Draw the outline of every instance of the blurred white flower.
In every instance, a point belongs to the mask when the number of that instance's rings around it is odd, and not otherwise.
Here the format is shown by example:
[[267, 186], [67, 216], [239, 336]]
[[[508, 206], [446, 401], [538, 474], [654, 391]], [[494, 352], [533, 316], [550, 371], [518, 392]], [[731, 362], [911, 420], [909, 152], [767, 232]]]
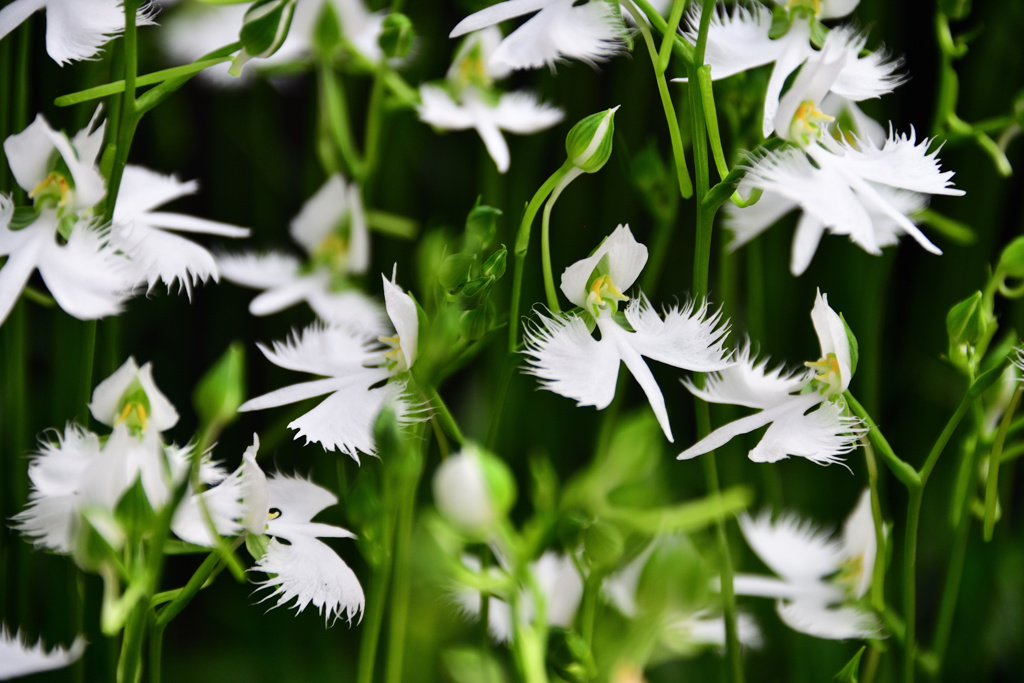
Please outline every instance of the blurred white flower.
[[[634, 284], [647, 260], [647, 248], [635, 240], [628, 226], [620, 225], [590, 256], [566, 268], [561, 278], [561, 290], [570, 301], [583, 309], [582, 315], [573, 312], [552, 316], [538, 314], [538, 322], [526, 326], [527, 372], [540, 378], [542, 387], [577, 401], [579, 406], [607, 407], [614, 397], [620, 363], [624, 363], [643, 389], [667, 438], [673, 440], [663, 395], [644, 358], [650, 358], [679, 368], [702, 372], [722, 370], [733, 363], [723, 345], [729, 325], [720, 325], [720, 313], [711, 314], [706, 304], [696, 307], [692, 304], [666, 309], [664, 318], [653, 310], [643, 293], [631, 300], [624, 312], [626, 326], [616, 317], [618, 302], [630, 300], [621, 292]], [[587, 320], [593, 320], [600, 333], [600, 340], [593, 339]]]
[[327, 398], [310, 411], [289, 424], [289, 428], [296, 430], [296, 438], [305, 437], [306, 443], [317, 442], [330, 451], [337, 449], [359, 462], [358, 453], [376, 454], [372, 427], [385, 404], [393, 408], [400, 424], [420, 420], [417, 410], [406, 397], [406, 383], [400, 375], [414, 365], [418, 347], [418, 322], [415, 302], [394, 283], [384, 279], [386, 307], [395, 332], [393, 336], [381, 337], [349, 327], [312, 325], [284, 342], [275, 342], [272, 349], [259, 345], [260, 350], [271, 362], [287, 369], [319, 375], [327, 378], [292, 385], [246, 401], [238, 410], [246, 411], [267, 409], [327, 394]]
[[[0, 40], [36, 11], [46, 10], [46, 49], [50, 57], [62, 66], [72, 61], [90, 59], [96, 56], [104, 44], [117, 36], [123, 31], [125, 23], [123, 0], [13, 0], [0, 10]], [[147, 8], [143, 7], [138, 12], [136, 19], [137, 25], [153, 24]]]
[[553, 70], [557, 62], [575, 59], [591, 65], [608, 59], [625, 50], [625, 27], [616, 4], [601, 0], [593, 0], [583, 3], [572, 0], [507, 0], [478, 11], [459, 22], [448, 37], [455, 38], [519, 16], [537, 12], [502, 41], [488, 59], [495, 69], [531, 69], [547, 66]]
[[737, 364], [709, 376], [703, 389], [684, 379], [691, 393], [708, 402], [738, 405], [758, 409], [757, 413], [726, 424], [680, 454], [678, 459], [689, 459], [719, 448], [735, 437], [769, 425], [760, 442], [748, 454], [754, 462], [774, 462], [792, 456], [804, 457], [822, 466], [843, 461], [840, 456], [853, 450], [865, 431], [859, 419], [845, 414], [845, 402], [842, 395], [849, 385], [853, 372], [851, 349], [844, 321], [828, 306], [827, 297], [818, 292], [811, 316], [821, 349], [821, 359], [809, 364], [803, 371], [785, 372], [781, 366], [768, 371], [768, 360], [755, 361], [749, 343], [737, 352]]
[[816, 637], [829, 639], [876, 638], [880, 636], [880, 624], [875, 616], [854, 603], [870, 588], [877, 549], [869, 491], [865, 490], [845, 523], [841, 539], [834, 540], [811, 524], [793, 515], [784, 515], [773, 522], [768, 512], [756, 518], [741, 514], [739, 524], [747, 543], [764, 563], [780, 578], [741, 574], [734, 576], [735, 594], [776, 598], [778, 615], [790, 628]]
[[127, 420], [140, 431], [151, 429], [156, 432], [163, 432], [173, 427], [178, 422], [178, 415], [175, 408], [155, 384], [150, 363], [146, 363], [140, 368], [133, 357], [129, 357], [121, 367], [95, 387], [89, 409], [95, 419], [105, 425], [112, 427]]
[[216, 259], [223, 278], [243, 286], [266, 290], [250, 302], [250, 313], [257, 316], [270, 315], [305, 300], [318, 316], [327, 323], [348, 326], [373, 333], [382, 333], [386, 326], [383, 312], [376, 302], [351, 285], [349, 278], [365, 273], [370, 264], [370, 247], [369, 232], [359, 187], [336, 174], [331, 176], [303, 206], [289, 227], [292, 237], [308, 255], [308, 264], [282, 252], [233, 254], [221, 254]]
[[10, 633], [4, 625], [0, 625], [0, 681], [40, 672], [63, 668], [78, 660], [84, 652], [85, 640], [80, 636], [68, 647], [55, 647], [47, 651], [40, 640], [32, 646], [20, 635]]

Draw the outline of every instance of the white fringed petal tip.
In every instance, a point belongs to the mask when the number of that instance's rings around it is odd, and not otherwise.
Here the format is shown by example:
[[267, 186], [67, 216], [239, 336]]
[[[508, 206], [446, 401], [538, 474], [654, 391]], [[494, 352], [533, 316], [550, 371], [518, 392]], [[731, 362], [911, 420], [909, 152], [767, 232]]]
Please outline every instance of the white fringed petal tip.
[[18, 634], [11, 634], [4, 625], [0, 625], [0, 680], [20, 677], [30, 674], [62, 668], [78, 660], [84, 652], [85, 640], [81, 635], [68, 647], [55, 647], [46, 651], [42, 642], [30, 645]]

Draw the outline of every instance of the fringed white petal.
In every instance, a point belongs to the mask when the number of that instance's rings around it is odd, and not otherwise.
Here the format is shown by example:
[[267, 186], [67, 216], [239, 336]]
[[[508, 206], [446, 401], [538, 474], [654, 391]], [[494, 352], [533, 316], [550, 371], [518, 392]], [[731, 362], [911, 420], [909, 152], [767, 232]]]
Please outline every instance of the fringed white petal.
[[[47, 52], [53, 60], [62, 65], [71, 61], [94, 58], [104, 44], [122, 32], [124, 27], [124, 12], [121, 0], [47, 0], [47, 27], [46, 36]], [[152, 23], [141, 9], [136, 20], [140, 25]]]
[[625, 27], [621, 15], [612, 4], [598, 0], [579, 5], [573, 0], [552, 0], [542, 10], [505, 38], [491, 56], [489, 63], [504, 65], [515, 70], [547, 67], [554, 69], [556, 62], [574, 59], [592, 65], [610, 59], [624, 50]]
[[47, 650], [41, 640], [30, 646], [20, 634], [11, 634], [4, 625], [0, 625], [0, 679], [16, 678], [30, 674], [62, 668], [78, 660], [84, 652], [85, 640], [79, 635], [68, 648], [58, 646]]
[[609, 315], [603, 313], [596, 321], [602, 335], [599, 343], [609, 346], [614, 346], [619, 357], [643, 390], [666, 437], [670, 443], [674, 441], [663, 395], [658, 384], [645, 360], [633, 345], [636, 335], [620, 327]]
[[237, 254], [217, 254], [216, 259], [222, 277], [237, 284], [252, 288], [266, 288], [282, 285], [293, 281], [297, 278], [300, 265], [299, 260], [294, 256], [280, 252], [258, 253], [249, 252]]
[[835, 572], [845, 558], [841, 545], [830, 538], [830, 532], [821, 530], [810, 521], [803, 520], [793, 514], [783, 514], [773, 522], [770, 512], [766, 511], [754, 518], [742, 513], [737, 520], [747, 543], [758, 556], [775, 574], [793, 582], [813, 582]]
[[517, 91], [502, 95], [493, 114], [495, 123], [502, 129], [515, 134], [530, 134], [544, 130], [561, 122], [565, 113], [559, 108], [539, 102], [537, 96], [533, 93], [525, 91]]
[[881, 631], [877, 618], [873, 615], [855, 606], [841, 606], [831, 607], [819, 601], [811, 600], [797, 600], [790, 602], [778, 602], [777, 609], [779, 616], [786, 625], [796, 631], [820, 638], [837, 640], [878, 638]]
[[[770, 39], [769, 32], [772, 22], [772, 11], [759, 3], [749, 6], [737, 4], [730, 13], [724, 5], [718, 5], [709, 25], [707, 36], [705, 63], [711, 65], [711, 80], [719, 80], [775, 61], [786, 47], [785, 41]], [[694, 2], [687, 13], [683, 34], [692, 44], [696, 44], [701, 15], [701, 6]]]
[[553, 0], [507, 0], [487, 7], [465, 18], [457, 24], [449, 34], [449, 38], [455, 38], [525, 14], [535, 12], [550, 4]]
[[379, 357], [379, 344], [373, 337], [343, 327], [314, 324], [298, 332], [294, 331], [285, 341], [274, 341], [272, 349], [260, 344], [259, 347], [267, 359], [280, 367], [299, 372], [335, 377], [364, 369]]
[[357, 577], [345, 562], [327, 545], [313, 537], [296, 536], [286, 544], [272, 538], [266, 552], [253, 569], [267, 574], [268, 578], [259, 582], [260, 588], [271, 591], [263, 600], [276, 599], [275, 607], [286, 606], [295, 608], [299, 613], [312, 604], [329, 625], [342, 615], [351, 623], [352, 619], [361, 620], [365, 602], [364, 593]]
[[831, 30], [827, 36], [823, 50], [828, 51], [832, 44], [836, 44], [848, 54], [846, 63], [829, 89], [833, 93], [853, 101], [877, 98], [889, 93], [907, 81], [907, 76], [899, 71], [902, 66], [902, 60], [889, 60], [889, 55], [883, 50], [877, 50], [864, 57], [859, 56], [866, 45], [866, 35], [858, 32], [848, 26], [840, 26]]
[[857, 447], [860, 437], [866, 432], [859, 419], [843, 416], [835, 403], [826, 400], [816, 409], [805, 413], [802, 403], [793, 400], [792, 409], [777, 415], [760, 442], [749, 452], [749, 458], [755, 462], [775, 462], [790, 456], [800, 456], [822, 466], [842, 462], [841, 455], [851, 452]]
[[538, 322], [526, 321], [524, 334], [525, 348], [523, 352], [527, 358], [526, 372], [540, 378], [542, 387], [577, 401], [577, 406], [593, 406], [600, 410], [608, 406], [613, 398], [619, 369], [620, 358], [614, 344], [600, 342], [594, 339], [582, 318], [574, 315], [561, 315], [550, 317], [538, 313]]
[[734, 365], [707, 376], [704, 387], [700, 388], [687, 379], [682, 381], [691, 393], [705, 401], [713, 403], [740, 405], [751, 408], [764, 409], [787, 402], [792, 398], [791, 394], [800, 390], [810, 379], [808, 371], [803, 369], [787, 371], [781, 364], [772, 369], [768, 369], [769, 357], [756, 361], [751, 344], [748, 340], [736, 352], [733, 358]]
[[[741, 208], [728, 201], [724, 207], [726, 216], [724, 225], [733, 235], [727, 249], [734, 251], [761, 234], [789, 212], [798, 207], [796, 202], [775, 192], [764, 192], [757, 203]], [[741, 195], [748, 196], [750, 191], [750, 183], [741, 180], [739, 191]]]
[[636, 333], [628, 335], [628, 344], [645, 357], [682, 369], [698, 372], [710, 372], [722, 370], [734, 363], [724, 345], [724, 341], [729, 331], [729, 322], [722, 323], [721, 310], [711, 313], [706, 302], [697, 309], [692, 301], [682, 306], [669, 307], [664, 313], [664, 319], [651, 306], [645, 295], [641, 293], [630, 301], [625, 310], [625, 317]]
[[648, 251], [646, 246], [636, 241], [628, 225], [619, 225], [598, 247], [593, 254], [567, 267], [561, 276], [560, 287], [564, 295], [577, 306], [585, 307], [588, 294], [587, 286], [595, 270], [599, 265], [612, 280], [615, 287], [624, 292], [634, 284], [648, 259]]

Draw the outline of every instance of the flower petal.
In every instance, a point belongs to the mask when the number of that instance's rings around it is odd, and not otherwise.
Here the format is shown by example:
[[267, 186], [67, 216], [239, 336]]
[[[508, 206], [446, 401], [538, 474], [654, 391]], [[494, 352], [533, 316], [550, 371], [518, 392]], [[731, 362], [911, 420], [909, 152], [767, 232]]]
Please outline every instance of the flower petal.
[[812, 322], [819, 341], [821, 353], [821, 358], [827, 358], [829, 354], [834, 354], [839, 368], [841, 383], [841, 392], [845, 392], [852, 378], [852, 353], [845, 323], [839, 315], [829, 306], [827, 296], [818, 290], [816, 294], [815, 304], [812, 308], [811, 315]]
[[624, 292], [633, 285], [647, 261], [648, 255], [647, 247], [635, 240], [628, 225], [619, 225], [598, 247], [590, 256], [577, 262], [566, 268], [561, 277], [560, 284], [561, 291], [575, 305], [585, 307], [588, 294], [587, 286], [596, 268], [600, 265], [611, 278], [615, 287]]
[[766, 511], [754, 518], [742, 513], [738, 519], [739, 526], [748, 545], [775, 574], [794, 583], [814, 582], [837, 571], [845, 558], [841, 545], [830, 539], [830, 533], [821, 530], [812, 523], [792, 514], [783, 514], [773, 522], [770, 512]]
[[285, 341], [275, 341], [271, 349], [259, 343], [259, 348], [267, 359], [280, 367], [299, 372], [335, 377], [368, 369], [373, 377], [367, 384], [371, 384], [387, 376], [377, 377], [380, 371], [364, 367], [375, 361], [379, 355], [378, 344], [373, 338], [345, 327], [334, 326], [328, 327], [315, 323], [299, 332], [294, 332]]
[[537, 11], [550, 4], [553, 0], [507, 0], [487, 7], [465, 18], [457, 24], [449, 34], [449, 38], [455, 38], [507, 20], [525, 14]]
[[786, 625], [799, 632], [821, 638], [839, 640], [854, 638], [859, 639], [877, 638], [880, 633], [880, 626], [877, 620], [871, 613], [853, 606], [830, 607], [820, 601], [808, 599], [789, 602], [778, 602], [777, 609], [779, 616]]
[[18, 634], [11, 634], [4, 625], [0, 625], [0, 679], [4, 680], [23, 676], [34, 673], [57, 669], [70, 665], [82, 656], [86, 643], [82, 636], [77, 637], [69, 647], [55, 647], [49, 650], [45, 649], [41, 640], [30, 646], [24, 638]]
[[835, 403], [828, 401], [821, 403], [820, 407], [805, 414], [800, 403], [794, 400], [791, 410], [778, 415], [755, 448], [750, 451], [749, 458], [755, 462], [775, 462], [790, 456], [804, 457], [820, 465], [826, 465], [843, 462], [840, 456], [855, 450], [861, 436], [866, 432], [859, 419], [843, 416]]
[[121, 312], [124, 300], [131, 294], [131, 279], [127, 261], [106, 244], [104, 236], [97, 230], [80, 222], [72, 231], [67, 243], [61, 247], [54, 241], [46, 244], [37, 267], [51, 294], [64, 311], [75, 317], [84, 320], [99, 318]]
[[792, 401], [792, 395], [806, 385], [810, 378], [808, 370], [786, 371], [782, 364], [768, 370], [769, 357], [756, 362], [751, 344], [748, 340], [735, 352], [734, 365], [707, 376], [704, 387], [700, 388], [687, 378], [682, 382], [692, 394], [710, 403], [741, 405], [751, 408], [765, 409]]
[[[775, 61], [785, 48], [786, 42], [782, 40], [772, 40], [769, 36], [772, 20], [772, 11], [760, 4], [748, 6], [737, 4], [730, 15], [725, 5], [718, 5], [708, 27], [705, 60], [711, 67], [711, 80], [719, 80], [756, 67]], [[683, 34], [692, 44], [696, 44], [701, 17], [701, 4], [693, 3], [687, 14]]]
[[693, 301], [679, 307], [669, 307], [664, 314], [664, 319], [654, 310], [645, 296], [641, 293], [630, 301], [625, 310], [625, 317], [636, 332], [628, 336], [629, 345], [645, 357], [679, 368], [699, 372], [714, 372], [728, 367], [734, 363], [724, 345], [724, 339], [729, 331], [729, 323], [721, 324], [721, 310], [712, 314], [705, 303], [695, 310]]
[[382, 274], [386, 310], [396, 331], [405, 361], [405, 369], [411, 368], [416, 360], [418, 349], [419, 324], [417, 306], [412, 296], [404, 292], [394, 281], [397, 273], [397, 263], [395, 265], [391, 282]]

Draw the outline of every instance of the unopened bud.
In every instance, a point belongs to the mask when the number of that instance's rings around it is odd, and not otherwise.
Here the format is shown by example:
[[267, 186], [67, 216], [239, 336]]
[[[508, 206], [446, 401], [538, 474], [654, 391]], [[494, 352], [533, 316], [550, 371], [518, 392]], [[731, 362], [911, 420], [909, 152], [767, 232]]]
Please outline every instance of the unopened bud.
[[586, 117], [573, 126], [566, 139], [566, 149], [568, 157], [572, 164], [587, 173], [595, 173], [605, 165], [611, 156], [614, 127], [614, 115], [619, 107], [615, 107]]
[[516, 499], [516, 488], [513, 476], [505, 463], [495, 456], [473, 445], [467, 445], [458, 453], [446, 459], [436, 471], [433, 481], [433, 491], [436, 505], [446, 519], [462, 530], [474, 534], [485, 533], [507, 514]]
[[279, 49], [288, 35], [295, 6], [297, 0], [257, 0], [246, 12], [240, 34], [242, 49], [233, 61], [229, 73], [234, 76], [240, 76], [243, 65], [251, 59], [269, 57]]
[[399, 13], [391, 13], [386, 16], [382, 23], [379, 43], [384, 53], [387, 58], [404, 58], [410, 53], [415, 37], [412, 23], [406, 15]]

